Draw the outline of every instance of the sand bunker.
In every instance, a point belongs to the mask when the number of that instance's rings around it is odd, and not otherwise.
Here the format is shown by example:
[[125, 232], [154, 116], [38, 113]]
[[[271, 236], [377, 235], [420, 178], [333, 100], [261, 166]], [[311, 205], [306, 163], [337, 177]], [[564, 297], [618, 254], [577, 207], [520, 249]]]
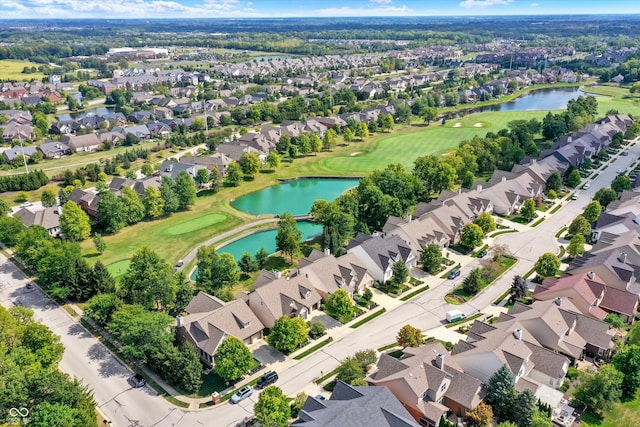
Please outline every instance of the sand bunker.
[[484, 123], [480, 122], [478, 122], [474, 124], [474, 127], [483, 127], [484, 125]]
[[362, 152], [361, 151], [357, 151], [352, 153], [351, 152], [350, 156], [356, 156], [362, 154]]
[[457, 122], [452, 126], [455, 128], [461, 127], [462, 125], [462, 123], [461, 122]]

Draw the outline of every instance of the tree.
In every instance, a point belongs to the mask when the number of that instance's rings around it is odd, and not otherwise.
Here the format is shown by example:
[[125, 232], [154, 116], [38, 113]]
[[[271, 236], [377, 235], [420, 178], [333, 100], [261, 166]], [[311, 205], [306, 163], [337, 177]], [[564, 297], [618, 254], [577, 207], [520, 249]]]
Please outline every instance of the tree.
[[139, 304], [147, 309], [158, 309], [171, 304], [175, 298], [175, 280], [172, 267], [162, 259], [148, 246], [142, 246], [139, 250], [134, 253], [131, 259], [131, 263], [128, 270], [122, 278], [120, 284], [120, 292], [122, 300], [126, 303], [131, 304]]
[[580, 234], [575, 234], [572, 238], [567, 248], [567, 252], [570, 256], [575, 257], [584, 254], [585, 250], [584, 246], [585, 244], [585, 239], [584, 235]]
[[227, 336], [217, 349], [215, 356], [215, 360], [214, 371], [225, 381], [233, 381], [245, 375], [251, 367], [253, 362], [253, 356], [245, 343], [232, 336]]
[[589, 236], [591, 232], [591, 226], [588, 220], [582, 215], [578, 215], [571, 223], [568, 229], [568, 235], [574, 236], [579, 234], [585, 236]]
[[407, 324], [400, 329], [396, 338], [397, 344], [404, 348], [409, 347], [417, 348], [421, 346], [424, 342], [424, 336], [421, 330], [412, 326]]
[[596, 222], [599, 218], [602, 212], [602, 207], [598, 200], [594, 200], [588, 204], [585, 208], [582, 215], [588, 222], [592, 223]]
[[108, 327], [109, 332], [120, 341], [126, 354], [145, 362], [153, 362], [158, 356], [158, 352], [162, 349], [173, 346], [173, 333], [168, 326], [173, 323], [173, 319], [165, 313], [150, 311], [139, 305], [124, 305], [119, 307], [113, 314]]
[[344, 133], [343, 137], [344, 141], [348, 143], [353, 142], [355, 136], [351, 129], [349, 128], [347, 128]]
[[91, 279], [93, 291], [94, 294], [114, 292], [115, 288], [115, 280], [105, 265], [99, 260], [94, 264], [92, 271], [92, 275]]
[[141, 173], [146, 176], [148, 177], [152, 175], [153, 175], [154, 170], [152, 165], [149, 163], [144, 163], [141, 167]]
[[601, 188], [593, 195], [593, 200], [599, 202], [603, 209], [607, 207], [613, 201], [617, 200], [618, 196], [617, 192], [610, 188]]
[[469, 295], [475, 295], [480, 290], [482, 277], [479, 269], [475, 267], [470, 273], [463, 281], [462, 286], [463, 290]]
[[103, 254], [106, 249], [106, 244], [104, 240], [100, 234], [98, 233], [94, 233], [93, 240], [94, 245], [99, 254]]
[[179, 207], [179, 200], [176, 191], [176, 183], [173, 179], [169, 177], [163, 176], [161, 182], [160, 189], [160, 193], [164, 203], [164, 213], [167, 214], [178, 211]]
[[580, 185], [581, 180], [581, 176], [578, 169], [573, 169], [568, 175], [566, 178], [566, 184], [568, 187], [575, 188], [579, 185]]
[[562, 179], [561, 175], [557, 172], [553, 172], [547, 179], [546, 184], [546, 190], [547, 192], [551, 190], [557, 192], [560, 190], [562, 183]]
[[63, 206], [61, 214], [59, 218], [61, 232], [65, 239], [71, 241], [81, 241], [87, 239], [91, 233], [91, 228], [88, 215], [75, 202], [69, 201]]
[[[100, 192], [99, 196], [97, 220], [98, 225], [108, 233], [116, 233], [126, 225], [126, 221], [123, 203], [115, 194], [108, 190]], [[65, 210], [63, 206], [63, 212]]]
[[350, 320], [353, 314], [354, 308], [352, 301], [347, 292], [343, 289], [338, 289], [327, 298], [324, 305], [324, 309], [326, 313], [335, 318], [346, 322]]
[[49, 190], [45, 190], [42, 194], [41, 197], [41, 201], [43, 206], [46, 207], [55, 207], [58, 202], [58, 201], [54, 192]]
[[551, 277], [556, 275], [560, 266], [560, 262], [557, 256], [553, 253], [547, 252], [540, 256], [536, 262], [534, 268], [537, 274], [543, 278], [547, 277]]
[[266, 250], [262, 247], [261, 247], [255, 255], [255, 259], [257, 263], [259, 269], [261, 269], [265, 268], [267, 260], [269, 256], [269, 255]]
[[334, 130], [332, 129], [328, 129], [324, 134], [322, 141], [323, 148], [327, 151], [330, 151], [336, 144], [336, 134]]
[[622, 319], [620, 315], [613, 313], [608, 313], [603, 320], [604, 322], [608, 323], [613, 327], [618, 329], [622, 329], [626, 327], [626, 322]]
[[425, 247], [422, 251], [420, 261], [423, 271], [427, 272], [434, 275], [439, 272], [443, 261], [442, 252], [438, 244], [432, 243]]
[[488, 400], [492, 407], [495, 415], [499, 420], [512, 420], [513, 406], [516, 394], [514, 378], [511, 372], [507, 366], [503, 365], [489, 378], [488, 385], [489, 389], [488, 394]]
[[468, 223], [462, 228], [460, 241], [462, 245], [469, 249], [472, 249], [480, 245], [481, 245], [484, 234], [481, 228], [477, 225], [473, 223]]
[[427, 107], [422, 110], [420, 115], [426, 124], [429, 125], [431, 120], [435, 120], [437, 116], [437, 112], [436, 108], [432, 107]]
[[488, 426], [492, 425], [493, 417], [493, 411], [489, 405], [484, 403], [485, 402], [480, 402], [477, 406], [467, 413], [467, 420], [472, 427], [481, 427]]
[[272, 385], [265, 388], [260, 394], [257, 402], [254, 406], [255, 417], [262, 427], [286, 427], [289, 423], [289, 418], [291, 418], [291, 409], [287, 398], [283, 393], [281, 389]]
[[309, 329], [309, 337], [313, 339], [316, 339], [321, 337], [325, 335], [326, 331], [326, 327], [322, 322], [316, 321], [318, 322], [312, 322]]
[[175, 183], [175, 191], [178, 201], [178, 207], [180, 210], [184, 210], [191, 206], [195, 203], [197, 190], [194, 181], [187, 171], [184, 170], [179, 172], [176, 178]]
[[239, 162], [242, 172], [246, 175], [253, 177], [261, 170], [262, 164], [256, 153], [248, 153], [244, 152], [240, 157]]
[[551, 417], [541, 411], [537, 408], [535, 408], [532, 415], [531, 420], [530, 427], [552, 427], [553, 423]]
[[251, 254], [247, 252], [244, 252], [241, 257], [240, 261], [238, 262], [238, 266], [242, 272], [247, 273], [254, 272], [258, 270], [258, 265], [257, 261], [253, 258]]
[[43, 402], [36, 407], [29, 415], [29, 419], [28, 423], [30, 426], [41, 427], [47, 427], [55, 425], [62, 426], [82, 426], [78, 410], [66, 404]]
[[204, 186], [209, 182], [211, 177], [209, 171], [206, 169], [202, 168], [197, 170], [195, 180], [200, 187]]
[[283, 316], [277, 319], [267, 338], [268, 343], [276, 349], [285, 353], [290, 353], [298, 348], [308, 340], [308, 328], [306, 322], [299, 317], [291, 318], [287, 316]]
[[270, 168], [274, 170], [278, 167], [280, 166], [281, 160], [280, 155], [275, 151], [271, 151], [268, 156], [266, 160], [267, 164]]
[[189, 393], [196, 393], [200, 388], [203, 382], [202, 373], [202, 364], [194, 346], [189, 343], [184, 343], [178, 347], [170, 346], [166, 346], [160, 373], [162, 377], [172, 385], [177, 386], [179, 390]]
[[512, 282], [510, 293], [510, 302], [514, 302], [527, 296], [527, 286], [525, 280], [519, 275], [515, 275]]
[[518, 427], [531, 427], [531, 423], [536, 406], [536, 398], [530, 390], [527, 389], [518, 394], [514, 402], [513, 409], [513, 413], [517, 415], [515, 420]]
[[236, 284], [239, 278], [238, 267], [233, 256], [228, 253], [219, 254], [213, 246], [203, 246], [198, 249], [196, 257], [198, 265], [198, 275], [196, 280], [197, 286], [209, 293], [215, 293], [220, 289], [226, 287], [231, 287]]
[[626, 345], [613, 357], [612, 363], [618, 371], [622, 373], [623, 377], [621, 388], [622, 388], [622, 395], [629, 398], [633, 397], [640, 386], [640, 346], [636, 345]]
[[520, 215], [528, 222], [532, 221], [536, 216], [536, 214], [535, 209], [536, 211], [535, 201], [532, 199], [528, 199], [524, 201], [523, 205], [520, 210]]
[[359, 121], [356, 126], [355, 135], [357, 137], [362, 140], [367, 137], [369, 136], [369, 132], [368, 127], [366, 123], [362, 121]]
[[364, 379], [365, 377], [365, 373], [359, 361], [353, 357], [349, 357], [343, 361], [337, 369], [336, 379], [344, 382], [350, 385], [357, 386], [368, 385]]
[[373, 365], [377, 362], [378, 358], [375, 350], [371, 349], [367, 349], [365, 350], [361, 350], [355, 353], [353, 357], [356, 359], [365, 373], [368, 372], [372, 365]]
[[574, 390], [573, 395], [587, 406], [588, 410], [594, 414], [601, 415], [613, 408], [615, 404], [619, 401], [622, 394], [622, 387], [624, 379], [624, 375], [616, 369], [614, 365], [604, 365], [595, 373], [583, 372], [580, 377], [580, 381]]
[[164, 201], [160, 191], [154, 187], [150, 186], [145, 189], [143, 198], [142, 203], [145, 209], [145, 213], [146, 217], [154, 219], [159, 217], [164, 214]]
[[140, 222], [145, 216], [145, 207], [137, 193], [137, 192], [130, 187], [124, 186], [121, 190], [121, 197], [122, 205], [124, 210], [123, 214], [126, 222], [131, 225]]
[[492, 216], [487, 212], [482, 212], [473, 222], [480, 227], [485, 235], [490, 232], [496, 230], [496, 224]]
[[389, 283], [393, 286], [399, 286], [405, 283], [408, 277], [409, 272], [407, 266], [401, 258], [400, 260], [394, 263], [392, 267], [392, 275]]
[[612, 189], [617, 192], [615, 193], [620, 193], [625, 190], [631, 190], [631, 181], [629, 177], [625, 175], [619, 175], [612, 181], [611, 185], [611, 189]]
[[293, 264], [293, 257], [299, 250], [302, 236], [302, 232], [298, 228], [296, 220], [290, 213], [286, 212], [280, 216], [278, 232], [276, 236], [276, 245], [277, 249], [285, 254], [290, 256], [291, 262]]
[[230, 184], [236, 187], [240, 182], [242, 178], [242, 170], [240, 166], [236, 161], [228, 165], [227, 172], [227, 179]]

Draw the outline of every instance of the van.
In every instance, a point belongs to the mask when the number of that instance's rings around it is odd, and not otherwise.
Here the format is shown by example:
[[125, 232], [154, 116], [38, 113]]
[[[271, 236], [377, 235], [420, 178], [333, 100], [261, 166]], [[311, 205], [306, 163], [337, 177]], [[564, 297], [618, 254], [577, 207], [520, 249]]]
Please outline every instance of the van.
[[266, 387], [274, 383], [278, 380], [278, 374], [274, 371], [270, 371], [261, 377], [256, 384], [256, 387], [261, 389]]

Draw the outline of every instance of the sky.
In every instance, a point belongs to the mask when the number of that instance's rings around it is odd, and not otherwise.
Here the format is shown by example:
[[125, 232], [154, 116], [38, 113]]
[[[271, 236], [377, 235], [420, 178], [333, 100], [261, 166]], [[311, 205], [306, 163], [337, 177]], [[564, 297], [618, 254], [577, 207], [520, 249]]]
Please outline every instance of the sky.
[[434, 0], [251, 0], [0, 0], [0, 19], [67, 18], [215, 18], [305, 17], [421, 16], [502, 15], [516, 15], [640, 13], [640, 1], [635, 0]]

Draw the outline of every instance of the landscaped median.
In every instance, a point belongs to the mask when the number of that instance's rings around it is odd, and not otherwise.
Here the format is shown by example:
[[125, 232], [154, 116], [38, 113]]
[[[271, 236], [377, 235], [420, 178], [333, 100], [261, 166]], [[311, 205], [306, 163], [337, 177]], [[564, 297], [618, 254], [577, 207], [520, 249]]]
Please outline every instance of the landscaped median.
[[494, 238], [502, 234], [505, 234], [509, 233], [518, 232], [518, 230], [514, 229], [508, 229], [506, 230], [499, 231], [495, 233], [494, 233], [489, 236], [490, 238]]
[[470, 300], [497, 279], [515, 264], [518, 260], [510, 256], [502, 255], [497, 258], [498, 259], [482, 263], [483, 267], [479, 269], [479, 273], [477, 291], [470, 294], [466, 289], [465, 282], [471, 278], [469, 276], [464, 280], [462, 284], [458, 286], [451, 292], [445, 296], [445, 301], [451, 304], [458, 305], [462, 304]]
[[349, 327], [354, 329], [357, 328], [379, 316], [386, 312], [386, 309], [383, 307], [382, 309], [375, 312], [352, 324], [352, 325]]
[[444, 326], [447, 328], [452, 328], [461, 324], [472, 321], [484, 315], [484, 313], [478, 312], [478, 313], [460, 320], [449, 323]]
[[411, 298], [429, 289], [429, 285], [426, 285], [426, 286], [419, 288], [405, 295], [400, 298], [401, 301], [406, 301]]
[[333, 341], [333, 338], [329, 336], [328, 338], [323, 340], [306, 350], [294, 356], [293, 355], [293, 359], [298, 360], [300, 360], [312, 353], [327, 345], [328, 344]]

